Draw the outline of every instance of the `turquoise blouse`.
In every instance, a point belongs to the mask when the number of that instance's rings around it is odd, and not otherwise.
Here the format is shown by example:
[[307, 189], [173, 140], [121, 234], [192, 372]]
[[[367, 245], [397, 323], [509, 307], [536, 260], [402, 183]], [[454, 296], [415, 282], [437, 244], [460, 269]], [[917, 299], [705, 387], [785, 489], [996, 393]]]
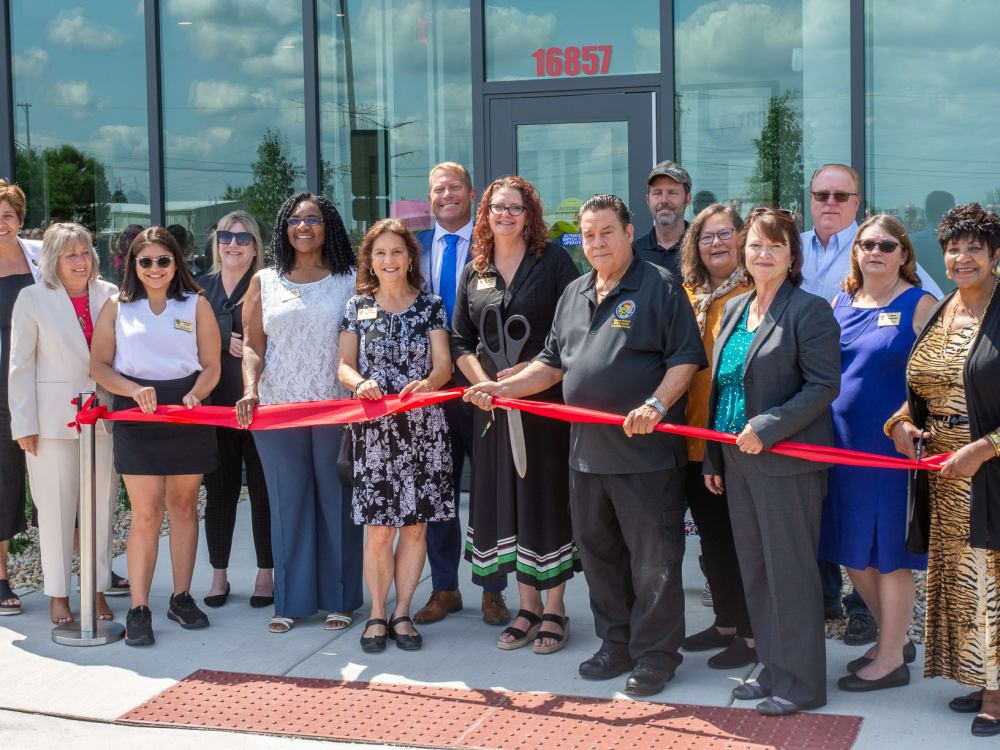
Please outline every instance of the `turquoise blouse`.
[[755, 333], [747, 330], [747, 320], [750, 305], [748, 303], [738, 324], [724, 346], [717, 373], [717, 387], [718, 393], [713, 430], [739, 434], [747, 424], [744, 387], [743, 382], [745, 360]]

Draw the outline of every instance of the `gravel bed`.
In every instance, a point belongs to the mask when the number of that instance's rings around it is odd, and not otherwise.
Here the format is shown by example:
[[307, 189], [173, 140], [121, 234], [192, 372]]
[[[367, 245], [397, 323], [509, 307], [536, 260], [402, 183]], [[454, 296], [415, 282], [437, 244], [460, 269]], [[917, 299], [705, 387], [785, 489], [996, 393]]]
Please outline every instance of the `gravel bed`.
[[[924, 643], [924, 629], [926, 606], [926, 571], [915, 571], [915, 580], [916, 592], [913, 621], [908, 632], [910, 638], [916, 643]], [[842, 640], [846, 632], [847, 624], [847, 616], [826, 622], [826, 638], [831, 639], [838, 639]], [[852, 586], [845, 570], [841, 567], [844, 583], [842, 591], [845, 596], [851, 592]]]

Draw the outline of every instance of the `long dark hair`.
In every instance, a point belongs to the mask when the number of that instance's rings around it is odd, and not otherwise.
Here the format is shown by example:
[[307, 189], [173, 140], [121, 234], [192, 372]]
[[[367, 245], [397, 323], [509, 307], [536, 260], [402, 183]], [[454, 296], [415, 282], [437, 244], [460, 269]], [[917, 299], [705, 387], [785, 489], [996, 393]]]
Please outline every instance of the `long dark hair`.
[[420, 271], [421, 253], [419, 244], [412, 232], [398, 218], [387, 218], [379, 221], [372, 225], [362, 241], [358, 256], [356, 283], [357, 294], [365, 295], [374, 293], [380, 286], [379, 280], [373, 269], [372, 250], [375, 242], [382, 234], [391, 233], [399, 236], [407, 249], [409, 265], [406, 276], [408, 285], [417, 290], [421, 289], [423, 281]]
[[332, 202], [323, 196], [304, 191], [292, 195], [283, 203], [276, 217], [273, 229], [271, 246], [274, 257], [274, 264], [279, 274], [283, 275], [291, 271], [294, 265], [295, 251], [288, 239], [288, 219], [298, 205], [304, 201], [316, 203], [324, 219], [324, 239], [322, 249], [322, 257], [334, 275], [348, 274], [356, 264], [356, 258], [341, 217]]
[[167, 297], [182, 302], [188, 294], [198, 294], [202, 291], [185, 264], [181, 249], [172, 234], [162, 227], [154, 226], [141, 231], [132, 243], [127, 256], [124, 276], [119, 293], [119, 301], [125, 303], [146, 299], [148, 295], [145, 287], [138, 277], [136, 269], [136, 255], [151, 244], [158, 244], [170, 251], [174, 260], [174, 274], [167, 288]]

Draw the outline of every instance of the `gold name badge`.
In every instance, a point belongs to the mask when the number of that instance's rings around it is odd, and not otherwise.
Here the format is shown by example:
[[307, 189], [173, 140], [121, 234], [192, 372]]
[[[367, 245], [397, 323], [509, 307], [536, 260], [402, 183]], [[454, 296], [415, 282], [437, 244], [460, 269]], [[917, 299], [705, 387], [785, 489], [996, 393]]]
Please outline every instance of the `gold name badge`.
[[368, 307], [364, 308], [357, 309], [357, 320], [374, 320], [377, 318], [378, 312], [377, 308], [373, 307]]
[[194, 325], [191, 321], [175, 318], [174, 323], [175, 330], [176, 329], [188, 332], [194, 332]]
[[301, 290], [297, 288], [292, 288], [287, 291], [287, 295], [285, 296], [283, 301], [290, 301], [301, 297]]
[[497, 279], [496, 276], [490, 276], [488, 277], [480, 277], [477, 281], [477, 290], [483, 290], [495, 288], [497, 283]]
[[884, 312], [879, 314], [877, 324], [878, 327], [894, 326], [899, 326], [901, 319], [901, 312]]

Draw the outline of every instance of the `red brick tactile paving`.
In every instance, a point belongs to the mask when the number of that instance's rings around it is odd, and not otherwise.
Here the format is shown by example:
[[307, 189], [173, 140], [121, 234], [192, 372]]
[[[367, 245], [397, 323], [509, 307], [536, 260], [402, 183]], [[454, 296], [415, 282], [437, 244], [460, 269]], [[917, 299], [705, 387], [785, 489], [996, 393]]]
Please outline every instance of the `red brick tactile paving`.
[[752, 709], [696, 706], [639, 701], [573, 697], [548, 694], [311, 679], [200, 670], [119, 718], [120, 723], [224, 730], [439, 748], [482, 748], [490, 750], [521, 748], [570, 749], [651, 748], [669, 750], [849, 750], [862, 726], [860, 717], [806, 713], [778, 719], [762, 717]]

